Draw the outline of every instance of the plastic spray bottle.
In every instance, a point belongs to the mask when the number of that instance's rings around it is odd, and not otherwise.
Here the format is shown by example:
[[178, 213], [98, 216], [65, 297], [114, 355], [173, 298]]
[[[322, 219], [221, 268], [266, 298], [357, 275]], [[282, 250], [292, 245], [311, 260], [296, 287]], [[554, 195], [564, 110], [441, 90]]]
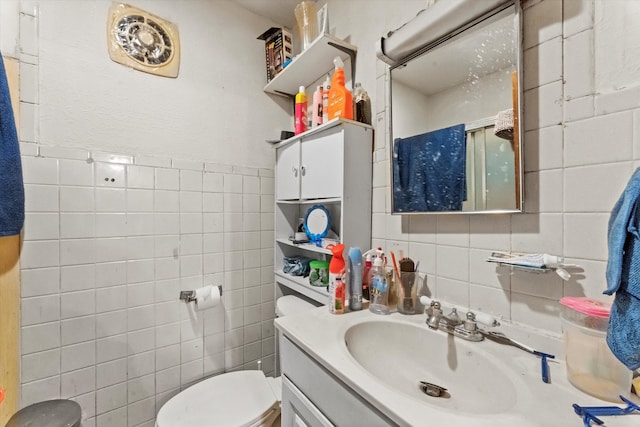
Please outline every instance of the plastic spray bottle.
[[349, 307], [350, 311], [357, 311], [362, 309], [362, 285], [363, 269], [362, 254], [360, 248], [356, 247], [351, 247], [348, 254], [348, 275], [349, 297]]
[[294, 132], [296, 135], [306, 131], [307, 129], [307, 100], [304, 86], [299, 86], [299, 92], [295, 95], [295, 104], [294, 127]]
[[388, 304], [388, 293], [389, 287], [386, 280], [383, 261], [384, 252], [380, 249], [375, 249], [375, 258], [369, 274], [370, 290], [370, 301], [369, 310], [376, 314], [389, 314], [390, 312]]
[[335, 69], [334, 74], [332, 78], [330, 91], [329, 92], [328, 119], [331, 120], [338, 117], [353, 120], [353, 104], [351, 92], [345, 87], [344, 64], [340, 57], [335, 57], [334, 61]]
[[343, 314], [345, 311], [345, 287], [342, 278], [345, 267], [345, 262], [343, 256], [344, 248], [345, 248], [344, 244], [337, 244], [331, 250], [333, 255], [329, 265], [329, 309], [331, 314]]

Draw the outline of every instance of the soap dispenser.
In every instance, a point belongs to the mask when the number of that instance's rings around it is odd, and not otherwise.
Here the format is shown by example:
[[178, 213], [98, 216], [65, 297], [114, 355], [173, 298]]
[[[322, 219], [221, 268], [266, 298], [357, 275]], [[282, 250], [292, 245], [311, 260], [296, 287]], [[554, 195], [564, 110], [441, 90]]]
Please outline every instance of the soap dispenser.
[[369, 310], [376, 314], [381, 314], [385, 315], [390, 314], [388, 303], [388, 297], [389, 287], [386, 279], [383, 261], [384, 252], [380, 249], [375, 249], [375, 258], [369, 274], [370, 292], [369, 290], [370, 301]]

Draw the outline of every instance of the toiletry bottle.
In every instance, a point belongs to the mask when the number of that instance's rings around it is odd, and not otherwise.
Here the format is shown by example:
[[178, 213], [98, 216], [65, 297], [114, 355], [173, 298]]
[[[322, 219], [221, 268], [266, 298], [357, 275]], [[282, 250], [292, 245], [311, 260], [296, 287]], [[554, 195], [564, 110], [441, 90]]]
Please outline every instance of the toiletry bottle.
[[323, 106], [322, 115], [322, 123], [327, 123], [329, 120], [328, 113], [329, 95], [331, 84], [328, 74], [323, 86], [322, 99]]
[[371, 254], [368, 250], [364, 255], [365, 260], [363, 272], [362, 283], [362, 290], [363, 298], [370, 301], [370, 297], [369, 288], [370, 290], [369, 274], [372, 267], [372, 263]]
[[294, 130], [296, 135], [306, 131], [307, 129], [307, 102], [305, 90], [305, 86], [300, 86], [299, 91], [295, 97], [295, 115]]
[[345, 80], [342, 60], [338, 57], [334, 58], [335, 71], [331, 83], [331, 87], [329, 93], [328, 118], [331, 120], [338, 117], [353, 120], [353, 107], [352, 94], [345, 86]]
[[345, 310], [345, 291], [342, 279], [345, 267], [345, 262], [343, 256], [344, 244], [337, 244], [331, 250], [333, 255], [329, 267], [329, 307], [330, 313], [337, 314], [342, 314]]
[[388, 314], [390, 313], [388, 305], [388, 286], [383, 265], [383, 259], [379, 250], [377, 255], [373, 262], [373, 265], [370, 272], [370, 281], [371, 285], [370, 292], [370, 301], [369, 310], [376, 314]]
[[348, 276], [349, 298], [349, 307], [350, 311], [357, 311], [362, 309], [362, 283], [363, 271], [362, 254], [360, 248], [356, 247], [351, 247], [348, 254]]
[[355, 115], [355, 120], [362, 123], [371, 124], [371, 104], [370, 99], [366, 91], [362, 87], [360, 83], [356, 83], [354, 91]]
[[312, 127], [316, 127], [323, 123], [322, 119], [323, 113], [323, 104], [322, 95], [323, 91], [322, 86], [317, 86], [317, 88], [313, 95], [313, 103], [312, 108], [313, 106], [312, 119]]

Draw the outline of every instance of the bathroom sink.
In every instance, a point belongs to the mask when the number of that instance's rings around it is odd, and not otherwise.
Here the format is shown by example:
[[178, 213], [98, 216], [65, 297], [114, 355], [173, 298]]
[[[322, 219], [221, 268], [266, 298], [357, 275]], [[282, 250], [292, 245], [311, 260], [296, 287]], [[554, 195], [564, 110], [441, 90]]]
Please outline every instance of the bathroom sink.
[[[432, 331], [425, 325], [414, 324], [385, 320], [383, 321], [367, 321], [352, 326], [345, 332], [345, 343], [349, 352], [356, 362], [373, 376], [397, 391], [425, 403], [454, 411], [478, 414], [489, 414], [505, 412], [514, 406], [517, 400], [517, 390], [509, 375], [515, 375], [506, 368], [507, 360], [500, 361], [482, 349], [484, 343], [468, 342], [440, 331]], [[420, 380], [448, 389], [439, 397], [427, 395], [420, 387]]]

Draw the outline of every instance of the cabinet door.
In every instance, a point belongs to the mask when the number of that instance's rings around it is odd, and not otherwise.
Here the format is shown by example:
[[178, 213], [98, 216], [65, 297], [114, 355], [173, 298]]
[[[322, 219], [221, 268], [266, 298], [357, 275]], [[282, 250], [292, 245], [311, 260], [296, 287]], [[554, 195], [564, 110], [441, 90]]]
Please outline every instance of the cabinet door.
[[300, 195], [300, 142], [296, 142], [277, 149], [276, 157], [276, 199], [281, 200], [299, 199]]
[[333, 427], [333, 425], [324, 415], [286, 376], [282, 376], [282, 409], [281, 422], [282, 426], [303, 427]]
[[342, 196], [343, 180], [344, 132], [339, 126], [321, 135], [303, 141], [301, 151], [301, 187], [300, 194], [302, 199], [330, 198]]

